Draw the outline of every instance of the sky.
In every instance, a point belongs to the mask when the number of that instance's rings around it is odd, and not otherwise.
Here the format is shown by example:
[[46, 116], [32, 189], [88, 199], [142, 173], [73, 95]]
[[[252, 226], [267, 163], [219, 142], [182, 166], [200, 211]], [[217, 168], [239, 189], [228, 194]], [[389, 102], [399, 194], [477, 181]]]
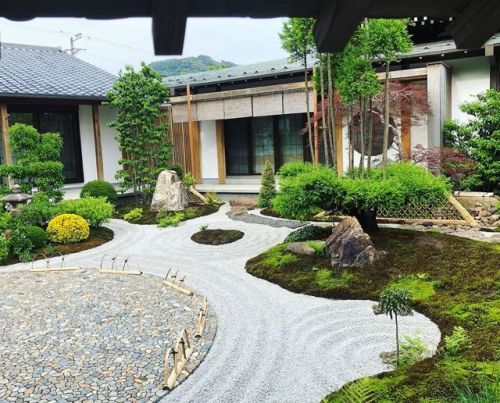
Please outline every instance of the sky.
[[[5, 42], [60, 47], [67, 50], [70, 46], [70, 37], [81, 32], [82, 38], [75, 43], [75, 47], [86, 49], [79, 52], [76, 56], [115, 74], [126, 64], [138, 66], [141, 61], [149, 62], [169, 58], [165, 56], [159, 57], [154, 55], [151, 31], [151, 20], [147, 18], [135, 18], [116, 20], [91, 20], [71, 18], [39, 18], [24, 22], [15, 22], [0, 17], [0, 41]], [[284, 19], [212, 18], [189, 18], [187, 25], [183, 56], [209, 55], [215, 59], [231, 61], [237, 64], [246, 64], [287, 57], [281, 47], [278, 35]]]

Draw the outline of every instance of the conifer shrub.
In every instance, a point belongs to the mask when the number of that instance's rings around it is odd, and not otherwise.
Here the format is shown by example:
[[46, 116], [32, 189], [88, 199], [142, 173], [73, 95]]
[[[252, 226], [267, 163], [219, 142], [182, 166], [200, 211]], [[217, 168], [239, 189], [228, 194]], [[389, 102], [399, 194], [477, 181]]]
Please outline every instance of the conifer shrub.
[[266, 160], [262, 174], [261, 185], [258, 204], [260, 208], [268, 208], [272, 206], [272, 201], [276, 194], [276, 185], [274, 173], [272, 165], [270, 161]]

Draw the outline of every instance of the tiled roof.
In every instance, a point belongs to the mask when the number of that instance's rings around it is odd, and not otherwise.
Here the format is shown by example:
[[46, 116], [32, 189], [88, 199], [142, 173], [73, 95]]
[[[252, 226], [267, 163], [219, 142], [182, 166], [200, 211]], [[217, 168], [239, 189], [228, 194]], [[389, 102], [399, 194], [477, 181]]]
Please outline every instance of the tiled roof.
[[240, 66], [233, 67], [196, 73], [191, 73], [175, 76], [165, 77], [163, 81], [168, 87], [173, 88], [184, 86], [187, 84], [196, 85], [223, 82], [230, 82], [234, 80], [249, 79], [268, 77], [279, 75], [302, 72], [304, 68], [303, 63], [299, 62], [290, 63], [286, 58], [281, 59]]
[[[302, 72], [303, 68], [303, 64], [299, 62], [290, 63], [286, 58], [275, 60], [217, 70], [186, 74], [176, 76], [166, 77], [163, 80], [166, 85], [171, 88], [175, 88], [184, 86], [188, 84], [193, 85], [201, 85], [235, 81], [245, 79], [268, 77], [290, 73], [295, 73]], [[444, 54], [457, 51], [454, 41], [450, 40], [414, 45], [411, 52], [403, 56], [402, 59], [424, 56], [429, 56], [437, 54]], [[500, 44], [500, 33], [491, 37], [485, 44]], [[308, 67], [312, 68], [316, 66], [315, 60], [310, 59]]]
[[2, 43], [0, 59], [0, 97], [22, 97], [97, 100], [103, 100], [117, 77], [101, 69], [64, 52], [60, 48], [15, 44]]

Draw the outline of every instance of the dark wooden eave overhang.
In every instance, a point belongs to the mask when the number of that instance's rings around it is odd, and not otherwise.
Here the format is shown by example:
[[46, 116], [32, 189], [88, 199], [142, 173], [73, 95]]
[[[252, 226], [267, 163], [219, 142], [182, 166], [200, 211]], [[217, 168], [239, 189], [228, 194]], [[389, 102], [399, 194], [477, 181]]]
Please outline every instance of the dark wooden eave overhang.
[[341, 51], [363, 18], [399, 18], [425, 16], [436, 18], [454, 18], [453, 23], [446, 28], [455, 41], [458, 49], [478, 49], [495, 33], [500, 29], [500, 0], [306, 0], [254, 0], [250, 1], [236, 0], [83, 0], [3, 0], [0, 9], [0, 16], [15, 20], [27, 20], [37, 17], [82, 17], [92, 19], [111, 19], [133, 17], [152, 17], [153, 36], [155, 53], [167, 55], [182, 54], [187, 17], [248, 17], [257, 18], [290, 17], [313, 17], [317, 19], [315, 30], [315, 39], [319, 50], [323, 52], [336, 52]]

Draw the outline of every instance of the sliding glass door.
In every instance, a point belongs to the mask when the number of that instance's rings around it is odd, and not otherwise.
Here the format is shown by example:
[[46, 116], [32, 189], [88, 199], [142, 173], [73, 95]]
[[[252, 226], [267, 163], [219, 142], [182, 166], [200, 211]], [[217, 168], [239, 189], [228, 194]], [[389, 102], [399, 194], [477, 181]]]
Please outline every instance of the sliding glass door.
[[295, 114], [293, 115], [286, 115], [233, 119], [225, 121], [224, 133], [227, 175], [261, 175], [266, 159], [272, 162], [276, 171], [284, 163], [295, 160], [304, 161], [304, 137], [302, 133], [305, 123], [305, 114]]

